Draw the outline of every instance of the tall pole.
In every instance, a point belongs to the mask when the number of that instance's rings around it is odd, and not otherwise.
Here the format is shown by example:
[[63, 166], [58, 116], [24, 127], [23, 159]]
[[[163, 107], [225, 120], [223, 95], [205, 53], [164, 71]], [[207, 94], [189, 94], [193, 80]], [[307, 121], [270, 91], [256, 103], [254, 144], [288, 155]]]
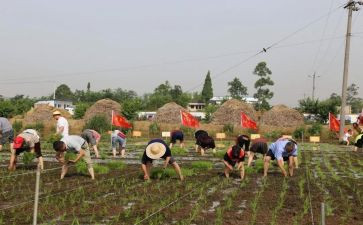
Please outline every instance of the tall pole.
[[352, 15], [353, 9], [357, 9], [355, 6], [356, 2], [352, 1], [354, 0], [349, 0], [349, 1], [345, 7], [346, 8], [348, 8], [348, 20], [347, 24], [346, 41], [345, 49], [344, 66], [343, 76], [342, 91], [342, 98], [340, 114], [340, 121], [339, 140], [342, 141], [343, 139], [344, 133], [345, 117], [345, 113], [347, 94], [347, 85], [349, 68], [349, 64], [350, 46], [351, 29], [352, 21]]
[[316, 99], [315, 98], [315, 94], [316, 86], [315, 87], [316, 78], [320, 77], [321, 76], [316, 76], [316, 72], [314, 72], [314, 74], [310, 76], [309, 74], [309, 77], [313, 78], [312, 94], [312, 100]]
[[38, 208], [39, 192], [40, 175], [40, 167], [38, 164], [36, 174], [36, 183], [35, 192], [34, 203], [33, 220], [33, 225], [37, 225], [37, 220]]

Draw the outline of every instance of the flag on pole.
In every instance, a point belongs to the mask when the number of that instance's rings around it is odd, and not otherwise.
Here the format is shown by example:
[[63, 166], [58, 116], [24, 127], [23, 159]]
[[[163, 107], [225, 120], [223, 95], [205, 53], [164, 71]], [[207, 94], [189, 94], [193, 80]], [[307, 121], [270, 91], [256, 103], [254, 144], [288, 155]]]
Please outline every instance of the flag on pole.
[[180, 112], [181, 114], [181, 121], [182, 125], [189, 127], [195, 128], [199, 127], [199, 121], [189, 113], [181, 110]]
[[127, 118], [125, 118], [120, 115], [114, 114], [112, 111], [112, 125], [124, 128], [132, 128], [132, 125], [125, 119]]
[[339, 132], [340, 127], [340, 123], [332, 113], [329, 113], [329, 127], [331, 131]]
[[245, 128], [250, 128], [256, 130], [257, 130], [257, 123], [251, 119], [245, 114], [242, 111], [241, 113], [241, 126]]

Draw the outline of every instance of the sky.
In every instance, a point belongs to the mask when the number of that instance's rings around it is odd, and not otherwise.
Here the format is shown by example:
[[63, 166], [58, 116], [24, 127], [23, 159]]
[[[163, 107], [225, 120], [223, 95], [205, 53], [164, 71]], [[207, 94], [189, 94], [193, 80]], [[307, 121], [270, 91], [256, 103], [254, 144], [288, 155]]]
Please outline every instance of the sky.
[[[230, 0], [127, 0], [74, 0], [70, 1], [28, 0], [0, 0], [0, 95], [10, 97], [19, 94], [35, 97], [51, 94], [56, 85], [65, 83], [72, 89], [86, 89], [87, 83], [91, 82], [91, 89], [95, 91], [108, 88], [119, 88], [136, 91], [140, 95], [151, 92], [160, 84], [167, 80], [173, 85], [181, 85], [184, 91], [201, 91], [206, 73], [210, 69], [215, 97], [227, 95], [228, 82], [237, 76], [247, 88], [250, 96], [255, 93], [254, 84], [258, 77], [253, 74], [254, 67], [261, 61], [265, 61], [272, 72], [271, 78], [276, 84], [270, 89], [275, 93], [271, 103], [296, 106], [299, 100], [312, 94], [312, 79], [307, 76], [316, 73], [316, 97], [323, 99], [329, 97], [332, 92], [341, 94], [342, 82], [347, 11], [341, 7], [346, 1], [340, 0], [273, 0], [256, 0], [252, 1]], [[359, 97], [363, 97], [363, 73], [361, 67], [363, 55], [363, 10], [353, 13], [353, 23], [348, 84], [355, 83], [361, 88]], [[272, 45], [266, 52], [256, 54]]]

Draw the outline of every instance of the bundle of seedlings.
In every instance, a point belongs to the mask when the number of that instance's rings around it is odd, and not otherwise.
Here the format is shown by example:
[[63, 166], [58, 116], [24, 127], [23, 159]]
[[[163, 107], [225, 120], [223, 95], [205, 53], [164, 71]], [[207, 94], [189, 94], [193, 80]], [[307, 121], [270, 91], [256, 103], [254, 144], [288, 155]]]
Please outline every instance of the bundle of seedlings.
[[35, 158], [35, 154], [30, 152], [24, 152], [22, 159], [23, 162], [25, 166], [29, 166], [33, 161]]
[[[169, 167], [165, 169], [158, 167], [156, 168], [152, 168], [150, 176], [152, 179], [156, 179], [173, 178], [177, 178], [178, 176], [175, 171], [174, 168], [169, 168]], [[195, 172], [193, 169], [185, 168], [181, 168], [182, 173], [184, 177], [191, 176], [195, 174]]]
[[57, 110], [61, 112], [62, 116], [68, 119], [72, 117], [71, 116], [69, 112], [65, 110], [56, 108], [53, 107], [45, 104], [40, 104], [26, 113], [23, 121], [25, 125], [30, 124], [43, 123], [52, 120], [53, 112], [53, 111]]
[[276, 105], [270, 110], [266, 112], [262, 115], [261, 122], [264, 125], [280, 127], [293, 127], [302, 126], [304, 123], [304, 118], [302, 114], [296, 110], [288, 107], [284, 105]]
[[103, 99], [98, 101], [89, 108], [87, 110], [84, 116], [85, 121], [87, 121], [93, 118], [93, 117], [97, 115], [101, 115], [105, 116], [108, 120], [109, 121], [111, 121], [112, 113], [112, 111], [117, 114], [121, 114], [122, 109], [120, 104], [117, 102], [110, 99]]
[[155, 120], [157, 123], [161, 123], [180, 124], [181, 122], [181, 116], [180, 111], [183, 111], [187, 112], [187, 110], [174, 102], [171, 102], [166, 104], [157, 110], [155, 118]]
[[235, 99], [232, 99], [227, 101], [214, 112], [212, 116], [212, 124], [221, 125], [225, 125], [227, 124], [231, 126], [233, 125], [238, 126], [240, 126], [241, 122], [241, 114], [242, 112], [246, 114], [247, 116], [255, 121], [257, 120], [257, 114], [255, 110], [253, 109], [252, 105], [246, 103]]

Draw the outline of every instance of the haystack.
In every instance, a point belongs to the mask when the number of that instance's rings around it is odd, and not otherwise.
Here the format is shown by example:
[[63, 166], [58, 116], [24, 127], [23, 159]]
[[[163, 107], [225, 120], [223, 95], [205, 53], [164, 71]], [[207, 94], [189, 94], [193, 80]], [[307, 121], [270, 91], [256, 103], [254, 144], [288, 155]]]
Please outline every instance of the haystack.
[[155, 121], [158, 123], [165, 123], [180, 124], [181, 122], [181, 117], [180, 110], [187, 112], [187, 110], [182, 107], [174, 102], [171, 102], [166, 104], [157, 110], [155, 118]]
[[106, 116], [107, 119], [111, 120], [112, 114], [112, 110], [117, 114], [121, 114], [121, 105], [117, 102], [110, 99], [103, 99], [98, 101], [89, 108], [86, 112], [84, 116], [84, 119], [87, 121], [97, 115], [102, 115]]
[[257, 117], [256, 112], [253, 108], [252, 105], [246, 103], [235, 99], [231, 99], [231, 100], [226, 101], [223, 105], [218, 108], [216, 112], [212, 115], [212, 124], [220, 125], [231, 124], [238, 126], [240, 126], [241, 122], [241, 112], [245, 113], [247, 116], [256, 121]]
[[261, 122], [264, 125], [280, 127], [294, 127], [299, 126], [304, 124], [304, 119], [303, 115], [296, 110], [288, 107], [284, 105], [276, 105], [270, 110], [266, 112], [262, 115]]
[[55, 108], [51, 106], [44, 104], [40, 104], [33, 108], [25, 114], [24, 119], [24, 124], [33, 124], [41, 122], [42, 123], [50, 121], [52, 121], [52, 115], [55, 110], [57, 110], [61, 112], [62, 116], [68, 119], [72, 117], [71, 116], [68, 111], [61, 109]]

